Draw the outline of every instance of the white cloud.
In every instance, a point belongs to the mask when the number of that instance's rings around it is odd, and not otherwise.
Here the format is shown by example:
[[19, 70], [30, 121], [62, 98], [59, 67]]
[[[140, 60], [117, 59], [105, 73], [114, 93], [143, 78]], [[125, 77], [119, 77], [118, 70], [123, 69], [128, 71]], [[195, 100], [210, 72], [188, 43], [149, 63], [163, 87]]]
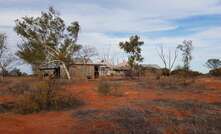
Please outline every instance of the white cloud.
[[[143, 48], [143, 52], [142, 53], [145, 59], [144, 62], [150, 64], [158, 64], [162, 66], [161, 60], [160, 59], [157, 54], [156, 50], [159, 44], [163, 45], [168, 49], [174, 50], [177, 45], [182, 43], [184, 39], [188, 40], [192, 40], [194, 45], [193, 56], [194, 58], [192, 62], [192, 69], [197, 70], [204, 72], [205, 72], [209, 71], [203, 66], [208, 58], [221, 58], [220, 53], [221, 48], [221, 44], [218, 43], [221, 42], [220, 34], [218, 34], [221, 33], [221, 27], [215, 27], [213, 28], [207, 29], [198, 33], [192, 35], [177, 37], [158, 37], [154, 38], [142, 37], [141, 38], [145, 43], [142, 48]], [[87, 44], [92, 45], [98, 48], [99, 52], [106, 52], [110, 50], [111, 47], [112, 54], [118, 56], [123, 54], [123, 52], [119, 49], [118, 44], [121, 40], [122, 41], [128, 40], [129, 36], [128, 38], [116, 37], [114, 37], [99, 33], [85, 33], [87, 34], [82, 34], [81, 33], [79, 42], [83, 44]], [[182, 64], [181, 59], [181, 55], [177, 64]]]
[[[25, 5], [34, 2], [42, 2], [42, 6], [46, 4], [55, 6], [61, 13], [67, 23], [74, 21], [79, 21], [82, 27], [82, 30], [80, 36], [79, 43], [96, 46], [100, 52], [110, 51], [114, 55], [122, 55], [122, 51], [118, 48], [117, 44], [121, 41], [127, 40], [129, 38], [108, 36], [107, 32], [121, 32], [138, 33], [174, 29], [178, 26], [172, 24], [167, 20], [174, 19], [178, 19], [188, 17], [195, 15], [204, 15], [217, 14], [221, 13], [220, 0], [136, 0], [97, 0], [95, 3], [95, 0], [76, 0], [75, 2], [71, 1], [57, 1], [55, 2], [47, 0], [43, 2], [39, 0], [10, 0], [6, 1], [0, 0], [0, 25], [9, 26], [14, 26], [14, 20], [26, 15], [31, 16], [38, 16], [43, 7], [31, 9], [33, 7], [22, 8], [22, 10], [1, 7], [1, 3], [14, 3], [16, 8], [16, 3], [20, 2]], [[182, 43], [184, 39], [192, 39], [195, 47], [194, 54], [194, 62], [193, 68], [205, 71], [201, 66], [206, 58], [219, 57], [221, 48], [219, 42], [221, 42], [221, 27], [209, 28], [208, 27], [198, 30], [198, 33], [192, 35], [176, 37], [156, 37], [154, 38], [142, 37], [145, 42], [143, 49], [143, 53], [145, 57], [145, 62], [159, 64], [160, 60], [156, 53], [155, 44], [164, 44], [173, 49], [178, 43]], [[16, 35], [9, 32], [9, 42], [12, 48], [16, 45]], [[0, 32], [5, 31], [0, 28]]]
[[39, 11], [23, 10], [17, 10], [11, 11], [5, 10], [7, 11], [0, 12], [0, 26], [14, 26], [15, 24], [15, 20], [20, 18], [24, 16], [39, 16], [40, 12]]
[[197, 37], [203, 40], [214, 40], [221, 39], [221, 33], [220, 35], [221, 31], [221, 27], [214, 27], [210, 28], [201, 32], [197, 34], [196, 33], [196, 37]]
[[[131, 0], [119, 0], [122, 6], [127, 9], [129, 9], [136, 12], [139, 11], [144, 12], [141, 14], [145, 14], [149, 16], [155, 16], [170, 17], [168, 18], [175, 17], [182, 17], [188, 15], [186, 16], [197, 14], [217, 13], [219, 13], [221, 7], [216, 5], [220, 4], [220, 0], [141, 0], [137, 1]], [[115, 4], [116, 6], [119, 2], [116, 2]]]
[[[142, 53], [144, 57], [145, 58], [144, 63], [153, 64], [158, 64], [162, 66], [161, 60], [160, 59], [157, 54], [156, 49], [158, 44], [162, 44], [166, 46], [166, 48], [173, 49], [180, 43], [185, 39], [192, 39], [193, 41], [194, 48], [193, 55], [194, 57], [192, 67], [195, 70], [199, 70], [203, 72], [209, 71], [204, 67], [203, 66], [204, 64], [207, 59], [212, 58], [221, 58], [220, 53], [221, 47], [218, 43], [221, 41], [220, 39], [219, 42], [215, 42], [216, 44], [210, 44], [212, 43], [214, 38], [214, 33], [216, 36], [216, 33], [221, 33], [221, 27], [216, 27], [218, 28], [212, 28], [190, 36], [174, 37], [166, 37], [160, 38], [162, 37], [155, 38], [141, 37], [141, 38], [145, 43], [143, 47], [143, 51]], [[123, 52], [118, 46], [118, 42], [128, 40], [129, 37], [115, 37], [111, 36], [101, 33], [97, 32], [99, 33], [80, 33], [79, 38], [79, 43], [85, 45], [90, 45], [96, 47], [99, 52], [101, 55], [107, 53], [113, 57], [117, 58], [121, 57], [125, 58], [126, 55]], [[15, 47], [17, 40], [14, 40], [16, 35], [13, 31], [9, 32], [7, 31], [11, 31], [6, 28], [4, 31], [0, 27], [0, 32], [7, 32], [7, 33], [9, 37], [8, 42], [10, 44], [10, 48], [12, 48], [14, 52], [15, 51]], [[182, 62], [178, 62], [179, 65]]]
[[[42, 0], [10, 0], [4, 1], [6, 0], [0, 0], [0, 4], [11, 4], [9, 3], [14, 4], [12, 3], [16, 4], [21, 3], [19, 4], [29, 3], [38, 2], [42, 2]], [[49, 0], [44, 0], [44, 2], [48, 1]]]
[[78, 3], [65, 3], [54, 6], [61, 10], [61, 13], [65, 15], [65, 20], [71, 21], [78, 20], [83, 28], [84, 32], [131, 32], [133, 33], [142, 32], [160, 31], [174, 29], [178, 27], [167, 20], [174, 19], [178, 19], [196, 15], [219, 14], [221, 11], [221, 6], [217, 4], [219, 4], [220, 0], [184, 0], [141, 0], [137, 1], [131, 0], [120, 0], [116, 1], [110, 0], [104, 1], [109, 4], [108, 6], [103, 3], [99, 1], [95, 3], [82, 3], [84, 2]]
[[[47, 5], [54, 5], [63, 15], [68, 22], [76, 20], [80, 21], [81, 24], [85, 32], [137, 32], [158, 31], [172, 29], [176, 28], [175, 25], [168, 22], [168, 19], [174, 19], [186, 17], [194, 15], [212, 14], [221, 13], [221, 7], [217, 5], [219, 4], [220, 0], [178, 0], [141, 0], [137, 1], [131, 0], [106, 0], [105, 2], [109, 4], [107, 8], [103, 1], [92, 2], [83, 0], [74, 2], [72, 1], [56, 1], [56, 3], [52, 1], [45, 1], [41, 4], [47, 3]], [[11, 8], [2, 10], [4, 11], [0, 13], [1, 20], [0, 25], [14, 25], [13, 20], [25, 15], [38, 15], [42, 9], [40, 6], [38, 10], [37, 9], [30, 11], [31, 7], [28, 8], [23, 8], [23, 10], [14, 10]], [[40, 2], [40, 0], [22, 0], [18, 2], [26, 3]], [[14, 2], [17, 0], [10, 0], [8, 1], [0, 1], [0, 3]]]
[[115, 56], [123, 55], [123, 51], [118, 47], [118, 43], [121, 41], [127, 40], [127, 38], [111, 37], [101, 33], [83, 33], [79, 35], [79, 40], [78, 42], [83, 45], [89, 45], [97, 48], [98, 49], [100, 54], [109, 53], [111, 55], [117, 55]]
[[147, 19], [142, 16], [144, 15], [139, 14], [139, 13], [122, 9], [116, 9], [112, 10], [100, 7], [97, 5], [80, 4], [80, 5], [76, 4], [69, 10], [65, 10], [61, 13], [64, 14], [64, 18], [69, 22], [76, 20], [78, 20], [82, 26], [83, 30], [86, 32], [141, 32], [167, 30], [176, 28], [177, 27], [171, 24], [166, 21], [159, 19]]

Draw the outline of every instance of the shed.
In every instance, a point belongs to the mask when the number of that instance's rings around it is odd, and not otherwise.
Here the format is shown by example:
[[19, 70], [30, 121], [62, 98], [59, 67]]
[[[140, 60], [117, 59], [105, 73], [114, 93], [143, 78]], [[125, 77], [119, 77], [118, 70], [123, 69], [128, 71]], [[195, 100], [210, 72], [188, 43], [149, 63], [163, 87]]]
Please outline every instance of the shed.
[[72, 78], [75, 79], [94, 79], [99, 78], [100, 74], [99, 69], [101, 65], [99, 64], [71, 64], [69, 67], [69, 71]]
[[[68, 69], [71, 77], [73, 79], [95, 79], [100, 77], [101, 76], [107, 76], [108, 74], [109, 69], [110, 69], [107, 65], [103, 64], [94, 64], [92, 63], [88, 64], [76, 63], [72, 63], [74, 64], [70, 64]], [[62, 66], [58, 64], [51, 64], [49, 65], [42, 65], [39, 69], [43, 77], [51, 76], [54, 78], [66, 78], [66, 75], [64, 70]]]

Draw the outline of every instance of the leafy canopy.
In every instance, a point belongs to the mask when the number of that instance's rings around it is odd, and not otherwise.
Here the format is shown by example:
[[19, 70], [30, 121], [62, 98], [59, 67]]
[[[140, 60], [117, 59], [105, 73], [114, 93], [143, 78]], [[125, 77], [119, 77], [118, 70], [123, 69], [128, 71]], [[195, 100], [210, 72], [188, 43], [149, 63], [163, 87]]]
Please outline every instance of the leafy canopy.
[[134, 68], [137, 64], [138, 66], [138, 63], [143, 61], [143, 58], [141, 54], [141, 46], [145, 43], [142, 41], [140, 41], [140, 37], [136, 35], [135, 36], [131, 36], [129, 40], [130, 41], [120, 42], [119, 44], [120, 48], [124, 50], [129, 56], [128, 57], [128, 63], [131, 68]]
[[7, 36], [4, 34], [0, 33], [0, 72], [2, 75], [4, 77], [8, 71], [9, 70], [13, 67], [13, 66], [12, 62], [13, 64], [16, 60], [16, 57], [11, 53], [10, 53], [9, 49], [8, 49], [6, 44]]
[[[40, 17], [29, 17], [25, 16], [20, 19], [16, 20], [16, 25], [15, 30], [22, 40], [22, 43], [18, 45], [19, 50], [17, 52], [17, 56], [24, 60], [25, 62], [30, 64], [34, 66], [36, 66], [48, 61], [48, 60], [55, 59], [60, 60], [66, 63], [66, 64], [72, 61], [73, 53], [77, 51], [81, 48], [81, 46], [76, 44], [78, 36], [78, 34], [80, 30], [80, 26], [78, 22], [73, 22], [68, 26], [66, 26], [64, 21], [60, 16], [58, 12], [52, 7], [50, 7], [48, 11], [49, 12], [42, 12]], [[56, 51], [56, 53], [51, 54], [48, 52], [52, 52], [54, 51]], [[48, 49], [53, 50], [53, 51], [48, 51]]]
[[221, 60], [219, 59], [208, 59], [207, 63], [206, 61], [206, 66], [210, 69], [217, 69], [221, 67]]
[[5, 45], [6, 38], [5, 34], [0, 33], [0, 56], [1, 58], [3, 54], [6, 49], [6, 43]]
[[183, 44], [178, 45], [178, 46], [177, 48], [181, 50], [183, 58], [182, 61], [183, 59], [184, 68], [187, 72], [190, 68], [190, 63], [193, 57], [192, 56], [192, 52], [193, 48], [192, 41], [190, 40], [185, 40], [184, 39]]

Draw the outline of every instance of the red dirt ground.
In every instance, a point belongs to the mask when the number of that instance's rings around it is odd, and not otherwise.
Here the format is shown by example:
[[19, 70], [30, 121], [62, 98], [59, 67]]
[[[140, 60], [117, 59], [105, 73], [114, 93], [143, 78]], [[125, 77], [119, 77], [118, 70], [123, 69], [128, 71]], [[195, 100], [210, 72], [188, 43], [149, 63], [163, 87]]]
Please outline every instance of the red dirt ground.
[[[132, 102], [137, 102], [145, 100], [165, 99], [178, 100], [194, 100], [202, 102], [214, 103], [221, 102], [221, 80], [213, 78], [202, 78], [198, 79], [199, 84], [200, 83], [211, 88], [210, 91], [205, 92], [201, 93], [195, 93], [188, 91], [178, 91], [172, 90], [164, 91], [166, 90], [161, 91], [153, 89], [146, 89], [138, 90], [136, 86], [136, 81], [128, 80], [122, 80], [122, 90], [124, 90], [124, 97], [105, 96], [99, 95], [96, 90], [97, 85], [98, 81], [88, 81], [75, 83], [68, 85], [66, 89], [75, 95], [77, 94], [82, 99], [86, 102], [86, 104], [74, 110], [65, 111], [57, 112], [43, 112], [35, 114], [25, 115], [21, 115], [13, 113], [0, 113], [0, 134], [68, 134], [73, 133], [73, 127], [82, 128], [80, 134], [87, 134], [87, 123], [79, 123], [77, 118], [74, 118], [72, 114], [75, 110], [93, 108], [96, 109], [107, 110], [123, 106], [130, 106]], [[191, 113], [180, 111], [176, 109], [168, 109], [157, 107], [154, 108], [158, 111], [174, 114], [174, 116], [180, 117], [189, 115]], [[0, 103], [10, 101], [12, 101], [15, 96], [0, 95]], [[96, 122], [95, 126], [103, 125], [108, 122]], [[0, 84], [0, 90], [4, 88]], [[164, 133], [170, 133], [169, 129]]]

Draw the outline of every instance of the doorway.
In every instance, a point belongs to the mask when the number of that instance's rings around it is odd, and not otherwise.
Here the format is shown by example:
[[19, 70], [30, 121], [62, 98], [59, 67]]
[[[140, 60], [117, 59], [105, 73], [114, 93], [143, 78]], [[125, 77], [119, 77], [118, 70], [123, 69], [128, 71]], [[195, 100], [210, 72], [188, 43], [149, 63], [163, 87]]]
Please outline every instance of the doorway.
[[99, 66], [95, 65], [94, 68], [94, 76], [95, 80], [97, 78], [99, 78]]

